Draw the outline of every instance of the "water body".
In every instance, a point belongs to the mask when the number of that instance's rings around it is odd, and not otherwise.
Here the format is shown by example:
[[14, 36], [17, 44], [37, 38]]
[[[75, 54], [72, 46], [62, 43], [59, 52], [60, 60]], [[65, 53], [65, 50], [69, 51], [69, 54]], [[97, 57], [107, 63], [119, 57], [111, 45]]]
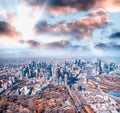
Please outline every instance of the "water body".
[[107, 92], [107, 94], [111, 94], [112, 95], [120, 98], [120, 92]]

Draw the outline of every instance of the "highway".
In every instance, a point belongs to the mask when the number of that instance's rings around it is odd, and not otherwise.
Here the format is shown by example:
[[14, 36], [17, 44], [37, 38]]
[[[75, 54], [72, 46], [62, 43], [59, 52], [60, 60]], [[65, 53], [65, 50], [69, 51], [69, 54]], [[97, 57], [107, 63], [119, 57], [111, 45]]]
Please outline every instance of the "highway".
[[79, 104], [74, 96], [74, 95], [70, 88], [69, 87], [68, 85], [67, 88], [69, 92], [69, 93], [72, 98], [77, 110], [80, 112], [78, 113], [82, 113], [80, 111]]
[[79, 94], [78, 90], [77, 92], [76, 90], [73, 86], [70, 90], [69, 86], [67, 86], [69, 92], [71, 96], [72, 97], [75, 104], [76, 108], [78, 111], [78, 113], [87, 113], [86, 108], [85, 110], [84, 104], [85, 100], [84, 102], [83, 100]]

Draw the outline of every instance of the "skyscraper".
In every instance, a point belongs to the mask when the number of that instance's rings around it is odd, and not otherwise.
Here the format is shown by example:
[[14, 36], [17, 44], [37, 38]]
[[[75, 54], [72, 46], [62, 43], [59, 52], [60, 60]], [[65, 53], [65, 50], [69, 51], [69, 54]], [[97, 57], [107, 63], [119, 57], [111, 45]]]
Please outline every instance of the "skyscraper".
[[95, 62], [96, 70], [96, 75], [98, 75], [102, 74], [102, 73], [101, 60], [99, 59], [98, 58], [96, 64]]
[[66, 73], [64, 76], [64, 85], [67, 86], [68, 84], [68, 75]]
[[115, 63], [110, 63], [110, 69], [108, 70], [113, 71], [115, 68]]
[[22, 69], [22, 80], [26, 75], [26, 70], [24, 66]]
[[60, 69], [58, 67], [56, 70], [56, 80], [57, 84], [59, 84], [60, 74], [61, 76]]
[[103, 69], [104, 73], [107, 74], [109, 73], [109, 68], [107, 64], [104, 64]]

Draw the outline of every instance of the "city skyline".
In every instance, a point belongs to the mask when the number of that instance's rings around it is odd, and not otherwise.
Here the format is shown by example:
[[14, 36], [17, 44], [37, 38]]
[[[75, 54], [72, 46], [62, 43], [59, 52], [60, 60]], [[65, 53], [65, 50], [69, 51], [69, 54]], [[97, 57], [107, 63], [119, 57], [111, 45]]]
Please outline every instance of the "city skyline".
[[62, 56], [60, 57], [69, 56], [94, 56], [101, 57], [101, 56], [105, 57], [109, 56], [114, 57], [119, 57], [120, 43], [120, 20], [119, 22], [120, 14], [119, 16], [120, 10], [120, 1], [118, 0], [65, 0], [67, 1], [61, 0], [4, 0], [0, 0], [0, 48], [1, 52], [0, 54], [1, 58], [10, 58], [27, 57], [31, 57]]
[[23, 61], [13, 60], [6, 60], [2, 63], [0, 63], [0, 112], [7, 113], [11, 112], [12, 113], [17, 113], [15, 112], [22, 113], [24, 112], [29, 113], [68, 113], [119, 113], [120, 111], [120, 62], [112, 62], [107, 59], [106, 60], [98, 59], [74, 59], [70, 58], [66, 60], [61, 58], [51, 59], [44, 59], [44, 60], [40, 58], [39, 60], [29, 60], [24, 59]]

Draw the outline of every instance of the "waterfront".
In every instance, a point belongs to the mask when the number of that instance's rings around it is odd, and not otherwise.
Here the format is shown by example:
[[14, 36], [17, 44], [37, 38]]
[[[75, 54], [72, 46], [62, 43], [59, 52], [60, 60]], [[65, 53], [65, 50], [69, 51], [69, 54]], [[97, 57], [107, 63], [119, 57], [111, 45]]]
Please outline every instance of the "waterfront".
[[120, 92], [107, 92], [107, 94], [111, 94], [112, 95], [120, 98]]

